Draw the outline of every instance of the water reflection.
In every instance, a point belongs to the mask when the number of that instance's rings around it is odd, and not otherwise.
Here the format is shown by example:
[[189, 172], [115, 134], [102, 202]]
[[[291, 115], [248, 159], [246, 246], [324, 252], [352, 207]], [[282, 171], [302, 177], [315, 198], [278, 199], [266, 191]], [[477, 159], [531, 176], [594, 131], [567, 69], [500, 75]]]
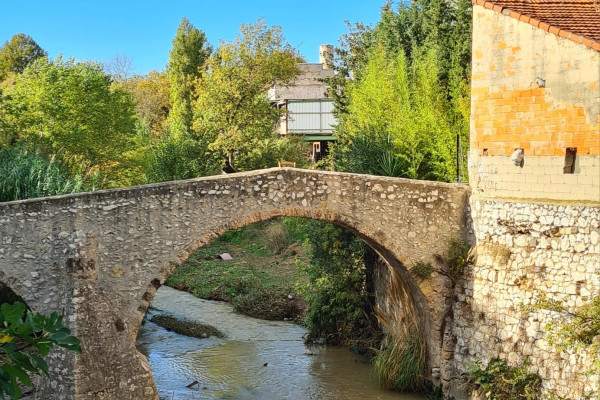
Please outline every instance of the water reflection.
[[[362, 359], [345, 350], [318, 346], [307, 348], [303, 343], [304, 329], [292, 323], [263, 321], [238, 315], [233, 312], [229, 304], [202, 300], [168, 287], [162, 287], [157, 293], [152, 304], [160, 312], [214, 326], [226, 334], [226, 338], [195, 339], [175, 334], [149, 322], [141, 328], [138, 337], [138, 348], [149, 360], [161, 399], [170, 400], [221, 399], [260, 400], [278, 399], [303, 400], [360, 400], [370, 399], [379, 400], [401, 399], [406, 400], [424, 399], [420, 396], [386, 392], [379, 390], [369, 377], [369, 367]], [[185, 386], [195, 381], [199, 383], [189, 388]]]

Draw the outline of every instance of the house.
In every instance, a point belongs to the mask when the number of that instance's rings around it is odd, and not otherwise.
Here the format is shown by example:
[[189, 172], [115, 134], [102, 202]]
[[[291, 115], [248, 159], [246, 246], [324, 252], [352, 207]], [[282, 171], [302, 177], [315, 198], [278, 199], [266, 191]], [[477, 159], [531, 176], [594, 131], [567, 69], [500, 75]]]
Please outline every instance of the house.
[[544, 297], [559, 301], [569, 310], [576, 310], [600, 295], [600, 61], [600, 3], [596, 0], [473, 0], [472, 73], [469, 175], [472, 192], [470, 202], [476, 244], [477, 262], [465, 279], [463, 298], [455, 307], [454, 328], [460, 337], [454, 349], [454, 370], [442, 372], [446, 377], [459, 376], [473, 360], [485, 362], [498, 356], [514, 366], [529, 359], [531, 370], [540, 376], [543, 390], [549, 397], [579, 399], [593, 391], [600, 392], [600, 375], [588, 373], [599, 355], [591, 350], [564, 351], [552, 344], [552, 336], [544, 328], [552, 321], [558, 321], [559, 313], [547, 310], [525, 311]]
[[[600, 2], [592, 0], [475, 0], [474, 7], [472, 62], [471, 181], [476, 192], [486, 196], [523, 197], [532, 199], [583, 200], [600, 200], [599, 184], [600, 170]], [[515, 167], [509, 158], [519, 148], [523, 154], [523, 165]]]
[[311, 143], [310, 157], [316, 162], [328, 153], [328, 144], [335, 139], [333, 135], [333, 128], [336, 122], [333, 112], [333, 101], [328, 94], [329, 85], [323, 79], [333, 77], [334, 73], [332, 68], [333, 46], [329, 45], [320, 45], [319, 63], [298, 63], [300, 73], [291, 86], [276, 86], [270, 90], [268, 94], [269, 98], [275, 106], [285, 109], [286, 113], [282, 119], [278, 131], [281, 135], [299, 135], [304, 140]]

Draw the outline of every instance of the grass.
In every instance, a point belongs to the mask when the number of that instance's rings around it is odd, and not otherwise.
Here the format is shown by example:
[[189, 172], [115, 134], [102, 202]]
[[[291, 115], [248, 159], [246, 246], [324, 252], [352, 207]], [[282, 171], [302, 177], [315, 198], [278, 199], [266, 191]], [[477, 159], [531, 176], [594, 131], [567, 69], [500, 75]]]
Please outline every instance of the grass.
[[383, 389], [403, 392], [424, 390], [426, 383], [426, 347], [422, 332], [419, 325], [417, 312], [414, 306], [414, 302], [409, 292], [405, 287], [400, 277], [392, 268], [388, 266], [390, 273], [390, 283], [387, 290], [389, 305], [387, 312], [377, 308], [376, 313], [379, 321], [385, 329], [385, 334], [380, 349], [375, 355], [372, 365], [372, 372], [375, 379]]
[[38, 152], [19, 147], [15, 147], [0, 150], [0, 202], [77, 192], [82, 189], [82, 179], [70, 177], [64, 168], [53, 158], [49, 159]]
[[380, 387], [387, 390], [392, 390], [402, 392], [422, 390], [424, 382], [425, 353], [421, 337], [417, 331], [411, 331], [401, 337], [394, 336], [389, 334], [384, 337], [381, 348], [373, 360], [373, 374]]
[[[228, 232], [202, 248], [176, 269], [166, 282], [169, 286], [186, 291], [200, 298], [212, 300], [230, 301], [238, 312], [255, 317], [272, 320], [301, 319], [305, 310], [304, 301], [296, 295], [294, 288], [295, 282], [307, 280], [304, 273], [297, 268], [295, 258], [306, 258], [304, 249], [300, 243], [297, 232], [302, 225], [292, 220], [293, 224], [277, 219], [252, 225]], [[216, 256], [226, 252], [232, 255], [233, 260], [220, 260]]]

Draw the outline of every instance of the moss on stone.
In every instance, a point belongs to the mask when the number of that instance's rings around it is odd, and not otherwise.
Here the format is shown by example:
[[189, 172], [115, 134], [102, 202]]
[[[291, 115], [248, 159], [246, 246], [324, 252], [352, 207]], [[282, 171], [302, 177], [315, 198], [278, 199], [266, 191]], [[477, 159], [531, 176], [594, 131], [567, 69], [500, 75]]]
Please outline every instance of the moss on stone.
[[170, 331], [187, 336], [199, 338], [207, 338], [213, 336], [223, 338], [225, 335], [216, 328], [212, 326], [184, 320], [179, 320], [173, 317], [164, 315], [156, 315], [151, 318], [152, 322]]

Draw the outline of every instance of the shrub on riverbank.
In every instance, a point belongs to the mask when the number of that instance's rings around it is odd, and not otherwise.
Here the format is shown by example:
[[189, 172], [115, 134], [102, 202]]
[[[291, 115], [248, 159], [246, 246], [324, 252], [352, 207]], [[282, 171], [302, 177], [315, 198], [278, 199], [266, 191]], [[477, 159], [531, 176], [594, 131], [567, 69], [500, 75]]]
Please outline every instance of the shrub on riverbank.
[[[294, 287], [296, 282], [305, 281], [307, 277], [296, 267], [296, 258], [304, 258], [304, 250], [301, 245], [303, 237], [301, 230], [303, 225], [299, 219], [289, 218], [287, 219], [266, 221], [228, 232], [193, 254], [187, 261], [177, 268], [167, 281], [167, 285], [190, 293], [200, 298], [231, 302], [236, 311], [246, 315], [267, 320], [302, 319], [306, 308], [304, 300], [296, 295]], [[220, 260], [216, 256], [226, 252], [232, 255], [233, 260]]]
[[541, 379], [539, 375], [529, 370], [530, 362], [527, 361], [520, 365], [514, 366], [510, 366], [503, 360], [499, 358], [492, 358], [485, 368], [480, 361], [472, 365], [468, 372], [467, 388], [472, 391], [475, 391], [487, 399], [494, 400], [536, 400], [541, 398]]
[[373, 279], [373, 267], [377, 259], [376, 253], [357, 236], [348, 231], [330, 224], [314, 221], [309, 221], [307, 235], [310, 248], [310, 262], [304, 266], [310, 282], [299, 285], [299, 290], [307, 300], [308, 306], [306, 321], [309, 331], [309, 339], [322, 339], [328, 344], [348, 347], [359, 353], [369, 353], [374, 348], [378, 347], [381, 333], [373, 313], [375, 297]]

